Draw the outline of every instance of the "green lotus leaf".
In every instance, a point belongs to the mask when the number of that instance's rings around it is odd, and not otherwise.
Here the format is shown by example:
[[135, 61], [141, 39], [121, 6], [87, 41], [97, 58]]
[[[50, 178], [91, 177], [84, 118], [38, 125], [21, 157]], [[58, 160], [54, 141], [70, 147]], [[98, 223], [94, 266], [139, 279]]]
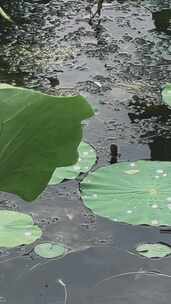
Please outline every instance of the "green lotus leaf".
[[138, 161], [134, 163], [125, 162], [101, 168], [94, 172], [93, 172], [86, 177], [81, 184], [81, 191], [83, 200], [86, 206], [96, 213], [96, 214], [110, 219], [115, 221], [124, 222], [135, 225], [144, 224], [155, 226], [166, 225], [171, 225], [171, 162], [147, 161]]
[[170, 254], [171, 254], [171, 248], [168, 246], [160, 243], [152, 244], [148, 243], [150, 244], [140, 244], [136, 249], [136, 250], [139, 254], [149, 258], [161, 258], [166, 256]]
[[59, 183], [65, 179], [73, 179], [77, 177], [80, 173], [84, 173], [90, 170], [93, 165], [96, 161], [96, 154], [94, 149], [88, 144], [84, 142], [81, 142], [78, 149], [79, 154], [79, 158], [76, 164], [71, 166], [58, 168], [55, 170], [49, 183], [51, 185]]
[[5, 247], [10, 248], [18, 246], [24, 244], [30, 244], [41, 237], [42, 233], [40, 228], [36, 225], [35, 226], [31, 216], [29, 215], [18, 212], [5, 210], [1, 210], [0, 213], [0, 247]]
[[165, 85], [163, 90], [162, 91], [162, 97], [164, 102], [170, 106], [171, 106], [171, 83], [170, 85], [169, 83]]
[[35, 199], [44, 189], [48, 183], [56, 167], [62, 167], [71, 165], [77, 162], [78, 154], [77, 149], [82, 137], [82, 132], [81, 121], [92, 116], [93, 112], [90, 106], [82, 96], [51, 96], [32, 90], [20, 88], [2, 84], [0, 87], [0, 160], [1, 167], [0, 174], [0, 191], [10, 192], [17, 194], [26, 200], [31, 201]]
[[65, 253], [65, 249], [62, 244], [48, 243], [43, 243], [38, 245], [37, 245], [34, 250], [36, 254], [40, 256], [40, 257], [47, 258], [53, 258], [64, 255]]

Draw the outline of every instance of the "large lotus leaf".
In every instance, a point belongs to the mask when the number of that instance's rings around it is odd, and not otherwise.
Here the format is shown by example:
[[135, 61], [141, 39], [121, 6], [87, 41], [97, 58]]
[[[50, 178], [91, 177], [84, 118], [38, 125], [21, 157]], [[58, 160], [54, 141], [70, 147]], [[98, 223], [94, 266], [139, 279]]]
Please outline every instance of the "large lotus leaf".
[[30, 244], [41, 237], [42, 233], [40, 228], [36, 225], [34, 225], [33, 221], [31, 216], [18, 212], [5, 210], [1, 210], [0, 213], [0, 247], [5, 247], [10, 248], [18, 246], [24, 244]]
[[91, 169], [96, 160], [96, 155], [95, 151], [89, 144], [82, 142], [81, 142], [78, 149], [79, 154], [79, 158], [76, 164], [71, 166], [58, 168], [55, 170], [49, 183], [51, 185], [59, 183], [63, 180], [66, 179], [73, 179], [77, 177], [80, 173], [84, 173]]
[[65, 251], [65, 247], [64, 249], [63, 245], [59, 244], [51, 243], [41, 243], [43, 244], [38, 244], [35, 248], [34, 250], [36, 254], [44, 258], [53, 258], [64, 255]]
[[140, 244], [136, 249], [136, 250], [139, 254], [149, 258], [161, 258], [166, 256], [170, 254], [171, 254], [171, 248], [168, 246], [160, 243], [152, 244], [148, 243], [150, 244]]
[[93, 115], [93, 112], [90, 106], [82, 96], [60, 97], [47, 95], [36, 91], [14, 87], [7, 85], [0, 85], [0, 164], [1, 168], [0, 173], [0, 190], [17, 194], [26, 200], [30, 201], [35, 199], [43, 190], [48, 183], [56, 167], [72, 165], [76, 162], [78, 157], [77, 148], [82, 137], [81, 121]]
[[168, 85], [167, 83], [162, 91], [162, 97], [164, 102], [170, 106], [171, 106], [171, 84], [168, 83]]
[[101, 168], [87, 176], [81, 184], [82, 197], [87, 207], [91, 209], [97, 214], [101, 216], [107, 217], [115, 221], [124, 222], [131, 224], [144, 224], [156, 226], [163, 225], [171, 225], [171, 162], [143, 161], [138, 161], [134, 163], [125, 162]]

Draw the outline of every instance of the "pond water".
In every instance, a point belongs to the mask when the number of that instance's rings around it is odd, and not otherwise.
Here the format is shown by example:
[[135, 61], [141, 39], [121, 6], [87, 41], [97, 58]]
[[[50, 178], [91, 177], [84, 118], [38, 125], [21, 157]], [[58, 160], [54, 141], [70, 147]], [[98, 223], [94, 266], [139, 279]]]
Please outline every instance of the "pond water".
[[[161, 105], [160, 89], [167, 82], [171, 82], [171, 0], [107, 1], [104, 6], [100, 24], [88, 25], [89, 17], [88, 8], [92, 1], [46, 0], [27, 1], [21, 0], [1, 0], [2, 6], [15, 21], [15, 25], [9, 25], [6, 21], [0, 20], [0, 82], [3, 82], [54, 93], [60, 87], [77, 88], [89, 101], [95, 109], [95, 116], [84, 126], [84, 139], [95, 147], [98, 158], [97, 167], [122, 161], [131, 161], [142, 159], [171, 161], [171, 110]], [[36, 202], [29, 204], [11, 194], [0, 193], [0, 208], [28, 212], [44, 231], [43, 240], [60, 241], [73, 251], [63, 258], [48, 260], [38, 257], [33, 251], [33, 246], [21, 246], [12, 250], [0, 250], [0, 302], [12, 304], [100, 304], [124, 303], [137, 304], [168, 304], [171, 296], [171, 258], [157, 259], [145, 259], [130, 252], [140, 242], [163, 242], [171, 245], [171, 232], [144, 226], [134, 226], [112, 222], [106, 219], [94, 216], [91, 211], [85, 208], [80, 198], [79, 185], [77, 181], [68, 181], [56, 186], [49, 186]], [[59, 283], [60, 279], [65, 283], [68, 295], [65, 303], [65, 288]]]

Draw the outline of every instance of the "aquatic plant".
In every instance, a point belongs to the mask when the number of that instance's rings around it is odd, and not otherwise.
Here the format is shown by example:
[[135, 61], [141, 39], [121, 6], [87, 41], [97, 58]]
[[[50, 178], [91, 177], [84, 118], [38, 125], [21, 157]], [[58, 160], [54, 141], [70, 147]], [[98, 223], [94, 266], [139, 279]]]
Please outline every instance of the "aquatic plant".
[[1, 109], [0, 116], [0, 161], [1, 165], [0, 178], [0, 190], [3, 191], [17, 194], [27, 201], [32, 201], [43, 191], [51, 178], [53, 171], [58, 167], [62, 167], [72, 165], [77, 161], [78, 155], [77, 148], [82, 138], [82, 129], [81, 124], [82, 120], [89, 118], [93, 115], [93, 111], [91, 107], [87, 102], [83, 96], [50, 96], [37, 91], [0, 84], [0, 105]]
[[136, 251], [141, 255], [148, 258], [161, 258], [167, 256], [171, 254], [171, 247], [161, 243], [146, 243], [144, 244], [140, 244], [136, 247]]
[[96, 15], [100, 16], [101, 14], [102, 9], [104, 0], [97, 0], [97, 8], [93, 14], [91, 10], [90, 13], [90, 20], [89, 23], [90, 21], [90, 25], [93, 19], [94, 19]]
[[30, 215], [14, 211], [5, 210], [1, 210], [0, 213], [0, 247], [5, 247], [10, 248], [18, 246], [24, 244], [30, 244], [41, 237], [42, 233], [40, 228], [36, 225], [34, 225], [32, 218]]
[[[82, 137], [81, 121], [93, 115], [92, 108], [82, 96], [52, 96], [32, 90], [0, 84], [0, 103], [1, 107], [0, 118], [0, 146], [1, 150], [0, 157], [1, 166], [0, 179], [0, 190], [14, 193], [29, 201], [36, 198], [48, 184], [56, 184], [65, 179], [76, 178], [80, 173], [89, 171], [96, 160], [96, 153], [91, 146], [81, 141]], [[81, 195], [85, 205], [98, 215], [106, 217], [116, 222], [124, 222], [135, 225], [143, 224], [155, 226], [166, 225], [171, 225], [171, 218], [170, 214], [171, 204], [170, 184], [171, 176], [171, 162], [147, 161], [139, 161], [135, 162], [125, 162], [100, 168], [93, 172], [89, 173], [81, 183]], [[41, 230], [33, 224], [32, 218], [21, 213], [3, 210], [0, 214], [3, 233], [0, 234], [0, 246], [12, 247], [22, 244], [29, 244], [41, 236]], [[64, 254], [65, 250], [62, 244], [48, 243], [36, 245], [35, 252], [39, 255], [46, 258], [56, 257]], [[158, 255], [166, 255], [169, 251], [160, 245], [160, 247], [152, 246], [147, 248], [147, 256]], [[170, 103], [171, 84], [167, 84], [163, 90], [162, 94], [164, 102]], [[9, 238], [4, 238], [4, 235], [8, 235], [10, 229], [14, 232], [13, 241]], [[144, 253], [143, 247], [138, 246], [136, 250], [140, 253]]]
[[94, 149], [88, 144], [84, 142], [81, 142], [78, 148], [79, 158], [76, 164], [69, 166], [57, 168], [54, 172], [49, 182], [49, 185], [51, 185], [59, 183], [65, 179], [73, 179], [77, 177], [80, 173], [85, 173], [90, 170], [93, 165], [96, 161], [96, 153]]
[[43, 244], [38, 244], [34, 249], [35, 253], [41, 257], [46, 258], [53, 258], [57, 257], [62, 256], [65, 254], [65, 249], [63, 245], [62, 244], [54, 243], [41, 243]]
[[81, 183], [81, 188], [82, 198], [86, 206], [96, 213], [98, 215], [106, 217], [116, 222], [124, 222], [135, 225], [145, 224], [154, 226], [167, 225], [171, 225], [171, 193], [170, 189], [171, 175], [171, 162], [149, 161], [138, 161], [133, 163], [125, 162], [98, 169], [87, 176]]
[[171, 106], [171, 84], [169, 83], [167, 83], [164, 87], [162, 91], [162, 97], [164, 102], [169, 106]]
[[8, 15], [7, 14], [0, 5], [0, 15], [5, 19], [10, 22], [13, 22], [10, 16]]

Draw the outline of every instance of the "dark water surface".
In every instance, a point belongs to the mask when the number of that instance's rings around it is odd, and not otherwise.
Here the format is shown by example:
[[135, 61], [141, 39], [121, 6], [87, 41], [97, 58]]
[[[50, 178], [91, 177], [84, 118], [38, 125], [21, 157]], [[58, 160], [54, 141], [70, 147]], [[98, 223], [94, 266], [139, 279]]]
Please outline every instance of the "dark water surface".
[[[96, 110], [96, 115], [85, 127], [84, 138], [96, 148], [98, 157], [97, 166], [123, 161], [132, 161], [140, 159], [163, 160], [171, 160], [171, 111], [162, 105], [160, 95], [161, 86], [171, 80], [171, 0], [108, 1], [103, 8], [101, 25], [88, 25], [88, 9], [90, 1], [53, 0], [49, 1], [0, 0], [3, 6], [16, 23], [14, 27], [0, 19], [0, 81], [45, 91], [54, 91], [61, 87], [76, 87], [85, 95]], [[64, 304], [64, 287], [57, 281], [61, 278], [66, 285], [68, 294], [67, 304], [169, 304], [171, 296], [171, 257], [151, 260], [134, 255], [131, 251], [141, 242], [163, 242], [171, 245], [171, 233], [164, 233], [157, 228], [119, 224], [95, 216], [83, 206], [80, 196], [78, 181], [63, 182], [60, 186], [48, 187], [36, 202], [31, 204], [22, 201], [13, 195], [0, 193], [0, 208], [29, 212], [44, 231], [44, 240], [60, 241], [73, 251], [62, 259], [46, 260], [35, 255], [32, 250], [34, 246], [22, 246], [10, 251], [4, 250], [0, 251], [0, 302], [12, 304]]]

